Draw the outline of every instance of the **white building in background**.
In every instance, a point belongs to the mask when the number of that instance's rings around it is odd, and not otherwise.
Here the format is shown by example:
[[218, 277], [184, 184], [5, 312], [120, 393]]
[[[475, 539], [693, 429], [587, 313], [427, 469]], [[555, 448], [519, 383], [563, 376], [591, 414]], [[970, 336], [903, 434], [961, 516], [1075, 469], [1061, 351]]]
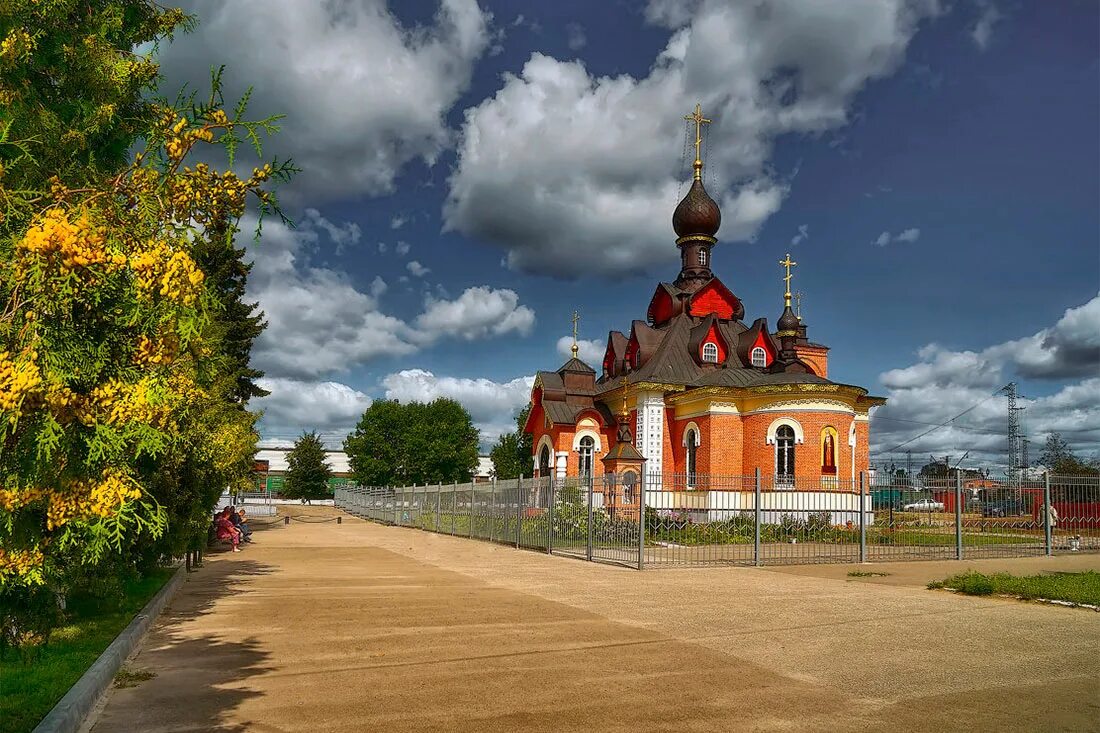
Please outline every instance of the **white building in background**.
[[[293, 447], [293, 443], [282, 444], [268, 444], [258, 449], [255, 458], [258, 476], [258, 489], [276, 493], [281, 490], [286, 471], [288, 470], [287, 455]], [[325, 461], [333, 474], [329, 485], [335, 488], [353, 483], [348, 456], [344, 451], [325, 449]], [[494, 468], [490, 455], [479, 455], [473, 479], [476, 483], [491, 481]]]
[[[266, 447], [258, 449], [255, 457], [255, 461], [268, 461], [268, 472], [273, 474], [277, 472], [281, 475], [285, 473], [288, 467], [286, 456], [292, 448], [292, 446]], [[334, 475], [346, 477], [350, 474], [350, 467], [347, 454], [343, 451], [325, 449], [325, 456], [326, 463]]]
[[[255, 456], [258, 490], [276, 494], [281, 491], [288, 466], [287, 455], [293, 447], [293, 442], [284, 444], [269, 444], [258, 449]], [[325, 462], [332, 472], [329, 484], [333, 489], [353, 483], [350, 477], [351, 471], [347, 454], [343, 451], [325, 449]]]
[[490, 481], [493, 475], [494, 465], [489, 455], [478, 455], [478, 464], [472, 479], [476, 483], [481, 483]]

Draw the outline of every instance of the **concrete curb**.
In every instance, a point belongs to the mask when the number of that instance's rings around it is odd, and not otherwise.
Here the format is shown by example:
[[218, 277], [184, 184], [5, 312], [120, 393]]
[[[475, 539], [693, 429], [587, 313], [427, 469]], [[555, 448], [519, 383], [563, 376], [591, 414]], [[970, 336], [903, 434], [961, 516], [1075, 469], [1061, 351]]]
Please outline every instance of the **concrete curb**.
[[177, 591], [186, 574], [186, 568], [181, 566], [173, 576], [134, 618], [34, 729], [32, 733], [77, 733], [102, 695], [106, 692], [123, 663], [142, 640], [152, 624]]

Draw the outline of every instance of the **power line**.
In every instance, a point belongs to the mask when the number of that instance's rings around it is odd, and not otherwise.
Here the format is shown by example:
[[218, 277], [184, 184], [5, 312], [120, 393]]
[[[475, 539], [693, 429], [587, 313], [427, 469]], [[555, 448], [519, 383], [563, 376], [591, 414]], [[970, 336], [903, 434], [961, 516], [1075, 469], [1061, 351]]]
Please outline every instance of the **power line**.
[[972, 411], [989, 400], [1001, 394], [999, 389], [982, 400], [941, 424], [937, 424], [925, 431], [901, 443], [886, 451], [887, 454], [895, 452], [900, 448], [921, 438], [940, 428], [947, 427], [955, 420]]
[[[945, 426], [939, 423], [898, 418], [880, 417], [876, 415], [872, 417], [872, 421], [877, 421], [879, 420], [920, 425], [939, 427]], [[1003, 435], [1003, 431], [992, 429], [961, 425], [950, 425], [951, 428], [961, 430], [989, 434], [998, 436]]]

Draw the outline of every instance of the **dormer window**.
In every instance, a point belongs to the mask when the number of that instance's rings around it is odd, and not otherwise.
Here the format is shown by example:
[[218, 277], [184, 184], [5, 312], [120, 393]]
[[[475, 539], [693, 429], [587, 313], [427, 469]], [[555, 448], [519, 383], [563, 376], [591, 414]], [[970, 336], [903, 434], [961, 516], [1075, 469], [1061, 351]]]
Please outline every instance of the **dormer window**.
[[767, 364], [767, 354], [764, 348], [760, 347], [754, 347], [751, 352], [751, 362], [753, 367], [765, 367]]
[[702, 348], [702, 358], [704, 362], [711, 363], [718, 363], [718, 346], [713, 342], [705, 342]]
[[707, 252], [705, 249], [701, 249], [698, 254], [699, 263], [702, 267], [707, 265]]

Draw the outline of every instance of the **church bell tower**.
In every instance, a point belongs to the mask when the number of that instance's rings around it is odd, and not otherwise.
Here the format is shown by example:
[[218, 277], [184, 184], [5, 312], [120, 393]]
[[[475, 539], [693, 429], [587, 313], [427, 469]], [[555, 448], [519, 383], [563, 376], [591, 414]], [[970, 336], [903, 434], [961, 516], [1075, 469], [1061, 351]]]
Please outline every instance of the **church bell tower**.
[[673, 227], [677, 237], [676, 243], [681, 252], [682, 265], [680, 273], [674, 284], [684, 291], [693, 292], [712, 278], [711, 263], [711, 250], [717, 241], [715, 237], [721, 223], [721, 213], [719, 207], [707, 193], [702, 182], [703, 163], [701, 159], [702, 126], [712, 121], [702, 116], [701, 106], [697, 105], [693, 114], [685, 116], [686, 120], [695, 122], [695, 153], [693, 182], [687, 194], [677, 206], [673, 216]]

